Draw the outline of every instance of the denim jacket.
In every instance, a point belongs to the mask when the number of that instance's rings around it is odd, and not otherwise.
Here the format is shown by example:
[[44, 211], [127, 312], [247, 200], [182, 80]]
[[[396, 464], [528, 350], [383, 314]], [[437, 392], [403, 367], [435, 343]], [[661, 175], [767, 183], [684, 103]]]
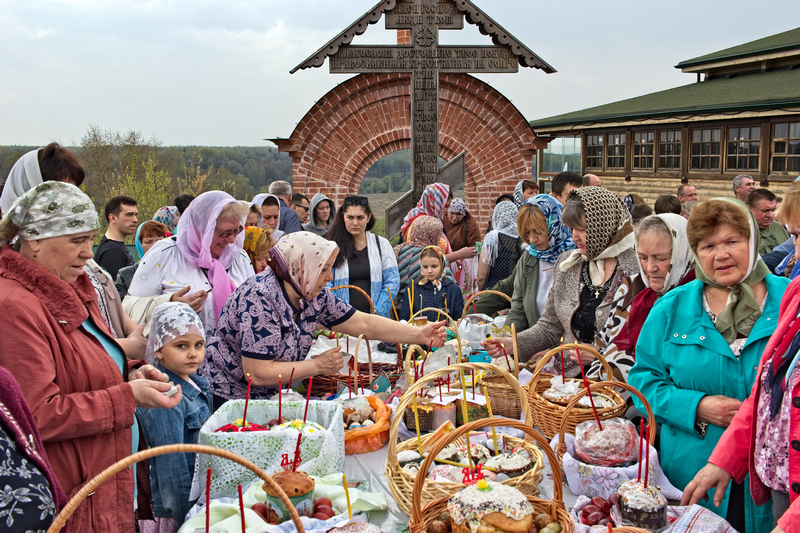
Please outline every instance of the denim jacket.
[[[212, 398], [208, 380], [194, 374], [188, 377], [201, 389], [199, 390], [164, 367], [157, 365], [158, 369], [167, 374], [173, 383], [181, 386], [182, 398], [179, 404], [171, 409], [157, 408], [149, 409], [137, 407], [136, 411], [148, 446], [153, 447], [170, 444], [198, 444], [200, 428], [212, 413]], [[179, 525], [183, 523], [188, 512], [194, 504], [189, 497], [194, 469], [195, 453], [172, 453], [155, 457], [150, 460], [150, 477], [154, 517], [173, 517]]]

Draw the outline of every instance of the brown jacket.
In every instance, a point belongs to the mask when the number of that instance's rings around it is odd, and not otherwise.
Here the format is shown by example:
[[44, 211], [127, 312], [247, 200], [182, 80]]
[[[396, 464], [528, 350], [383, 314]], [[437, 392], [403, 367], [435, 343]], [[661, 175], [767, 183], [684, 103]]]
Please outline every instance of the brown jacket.
[[480, 232], [477, 224], [474, 218], [469, 215], [465, 216], [460, 223], [454, 225], [450, 222], [446, 212], [442, 221], [449, 242], [453, 251], [459, 250], [468, 246], [474, 246], [476, 242], [481, 240]]
[[[72, 497], [87, 481], [115, 462], [131, 454], [135, 403], [132, 389], [126, 383], [116, 364], [99, 342], [81, 326], [90, 313], [95, 326], [110, 334], [97, 308], [95, 288], [83, 273], [74, 284], [68, 285], [44, 268], [26, 259], [8, 245], [0, 248], [0, 306], [5, 317], [0, 323], [0, 364], [14, 375], [32, 412], [53, 469], [68, 498]], [[69, 522], [69, 532], [134, 531], [133, 510], [133, 471], [125, 470], [104, 483], [78, 507]]]

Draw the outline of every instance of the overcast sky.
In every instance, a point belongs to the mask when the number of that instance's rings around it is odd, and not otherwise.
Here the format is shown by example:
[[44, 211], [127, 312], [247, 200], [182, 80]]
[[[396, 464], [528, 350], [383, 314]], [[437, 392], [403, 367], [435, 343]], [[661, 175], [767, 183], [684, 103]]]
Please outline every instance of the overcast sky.
[[[349, 75], [329, 75], [327, 62], [323, 67], [289, 75], [289, 71], [373, 6], [378, 0], [146, 0], [0, 0], [0, 145], [43, 145], [54, 140], [69, 145], [78, 144], [90, 123], [120, 133], [131, 129], [159, 139], [165, 145], [268, 145], [264, 138], [287, 137], [312, 104]], [[480, 76], [505, 94], [530, 121], [694, 82], [695, 77], [673, 68], [679, 61], [794, 28], [800, 20], [800, 4], [797, 0], [723, 1], [674, 0], [670, 2], [571, 0], [475, 0], [476, 4], [559, 72], [547, 75], [538, 70], [521, 68], [519, 73]], [[490, 40], [467, 23], [463, 32], [441, 31], [442, 44], [491, 44]], [[383, 20], [355, 39], [353, 44], [383, 44], [396, 42], [396, 32], [384, 30]]]

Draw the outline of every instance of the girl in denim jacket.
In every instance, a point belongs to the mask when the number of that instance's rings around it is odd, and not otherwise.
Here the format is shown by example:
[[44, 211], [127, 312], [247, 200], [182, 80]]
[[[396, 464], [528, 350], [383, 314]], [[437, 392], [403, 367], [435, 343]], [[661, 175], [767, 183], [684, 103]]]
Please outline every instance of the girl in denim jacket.
[[[211, 414], [212, 399], [208, 381], [195, 374], [204, 360], [205, 352], [205, 338], [203, 325], [197, 314], [187, 304], [169, 302], [160, 305], [154, 310], [145, 358], [166, 374], [172, 382], [181, 389], [182, 398], [179, 404], [171, 409], [136, 409], [148, 447], [179, 443], [197, 444], [201, 426]], [[143, 533], [173, 533], [183, 524], [186, 515], [194, 503], [189, 497], [195, 459], [195, 453], [159, 455], [150, 460], [150, 479], [155, 521], [140, 521], [140, 528]]]

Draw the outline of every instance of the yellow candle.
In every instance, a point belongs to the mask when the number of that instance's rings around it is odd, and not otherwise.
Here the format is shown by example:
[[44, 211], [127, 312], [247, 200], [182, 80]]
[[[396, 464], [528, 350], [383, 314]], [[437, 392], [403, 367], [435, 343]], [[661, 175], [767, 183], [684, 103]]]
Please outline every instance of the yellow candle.
[[[459, 371], [461, 380], [463, 397], [462, 395], [462, 413], [465, 424], [469, 423], [467, 401], [466, 385], [463, 371]], [[473, 466], [471, 455], [471, 449], [469, 435], [469, 431], [464, 435], [466, 436], [467, 454], [468, 459], [470, 468], [474, 467]]]
[[343, 485], [345, 492], [347, 504], [349, 519], [353, 520], [352, 519], [352, 512], [350, 499], [349, 494], [349, 490], [346, 476], [343, 472]]
[[[483, 389], [484, 395], [487, 402], [487, 406], [489, 417], [493, 418], [491, 403], [487, 390], [487, 388], [484, 384]], [[492, 432], [494, 444], [495, 454], [499, 455], [498, 443], [495, 430], [495, 426], [492, 426]]]
[[420, 428], [418, 416], [418, 413], [416, 397], [416, 392], [413, 397], [413, 406], [412, 408], [414, 416], [416, 432], [417, 439], [418, 445], [418, 450], [420, 455], [423, 455], [422, 445], [421, 441]]
[[413, 316], [413, 300], [412, 296], [411, 287], [407, 288], [407, 293], [409, 300], [409, 321], [411, 316]]
[[390, 298], [390, 300], [395, 317], [398, 322], [399, 320], [399, 316], [396, 309], [395, 305], [393, 301], [393, 296], [392, 296], [390, 288], [387, 286], [386, 288]]

